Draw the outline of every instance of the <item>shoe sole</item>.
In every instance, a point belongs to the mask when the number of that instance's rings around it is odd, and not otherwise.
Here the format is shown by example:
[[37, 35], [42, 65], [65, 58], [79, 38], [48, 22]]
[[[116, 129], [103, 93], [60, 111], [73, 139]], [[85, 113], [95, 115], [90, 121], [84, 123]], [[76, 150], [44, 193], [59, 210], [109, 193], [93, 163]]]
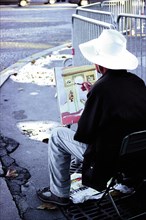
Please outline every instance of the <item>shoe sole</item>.
[[38, 198], [42, 201], [46, 203], [50, 203], [62, 206], [66, 206], [69, 205], [69, 201], [68, 203], [60, 203], [56, 201], [49, 201], [42, 198], [38, 195]]

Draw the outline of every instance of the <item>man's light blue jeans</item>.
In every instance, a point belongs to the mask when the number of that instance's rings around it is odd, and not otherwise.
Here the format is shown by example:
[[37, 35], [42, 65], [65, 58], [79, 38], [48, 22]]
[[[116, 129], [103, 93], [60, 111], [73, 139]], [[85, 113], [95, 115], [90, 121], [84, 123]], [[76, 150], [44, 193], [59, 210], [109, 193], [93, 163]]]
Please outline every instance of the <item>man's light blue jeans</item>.
[[48, 149], [49, 166], [50, 182], [50, 188], [51, 192], [57, 196], [62, 197], [69, 197], [70, 187], [70, 171], [71, 155], [72, 155], [82, 161], [83, 161], [83, 155], [88, 145], [74, 140], [74, 136], [75, 132], [72, 130], [66, 127], [58, 127], [53, 129], [51, 136], [49, 140]]

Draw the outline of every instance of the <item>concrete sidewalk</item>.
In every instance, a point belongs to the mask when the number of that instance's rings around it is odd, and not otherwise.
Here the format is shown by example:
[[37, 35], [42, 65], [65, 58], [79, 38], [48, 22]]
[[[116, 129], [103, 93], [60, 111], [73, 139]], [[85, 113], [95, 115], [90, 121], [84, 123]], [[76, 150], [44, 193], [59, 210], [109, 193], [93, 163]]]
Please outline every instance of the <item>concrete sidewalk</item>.
[[[18, 62], [2, 72], [0, 75], [1, 97], [0, 128], [1, 136], [0, 140], [1, 144], [0, 149], [0, 154], [2, 163], [0, 170], [0, 210], [0, 220], [17, 220], [21, 219], [32, 220], [41, 220], [66, 219], [62, 212], [57, 208], [49, 211], [43, 208], [41, 201], [37, 197], [36, 190], [42, 187], [48, 186], [48, 180], [47, 145], [44, 140], [48, 137], [52, 128], [56, 126], [60, 125], [60, 120], [56, 97], [55, 98], [56, 91], [54, 77], [54, 67], [60, 67], [64, 65], [64, 59], [72, 57], [70, 44], [66, 44], [52, 49], [46, 50], [41, 53], [32, 56]], [[13, 149], [13, 140], [19, 145], [17, 149]]]

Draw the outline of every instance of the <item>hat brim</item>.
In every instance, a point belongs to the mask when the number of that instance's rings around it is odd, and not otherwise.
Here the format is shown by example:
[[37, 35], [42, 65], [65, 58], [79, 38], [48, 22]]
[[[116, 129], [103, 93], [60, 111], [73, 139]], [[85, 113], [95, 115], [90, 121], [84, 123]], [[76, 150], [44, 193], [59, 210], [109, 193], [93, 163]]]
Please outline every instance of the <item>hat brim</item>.
[[100, 65], [109, 69], [124, 69], [133, 70], [137, 68], [138, 64], [138, 59], [131, 53], [126, 49], [122, 51], [119, 55], [113, 56], [115, 55], [108, 55], [100, 53], [100, 54], [97, 53], [97, 49], [100, 43], [101, 42], [97, 39], [95, 39], [79, 45], [81, 52], [86, 59], [92, 63]]

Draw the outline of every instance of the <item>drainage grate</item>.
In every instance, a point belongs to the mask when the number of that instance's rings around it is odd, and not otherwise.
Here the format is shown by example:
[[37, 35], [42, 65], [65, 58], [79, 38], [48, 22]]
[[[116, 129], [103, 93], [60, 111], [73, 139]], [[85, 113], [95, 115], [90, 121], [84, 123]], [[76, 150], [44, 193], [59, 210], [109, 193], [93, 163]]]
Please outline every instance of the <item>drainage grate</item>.
[[84, 202], [83, 204], [77, 205], [71, 205], [68, 209], [64, 210], [64, 212], [65, 216], [69, 219], [76, 220], [92, 220], [97, 219], [101, 220], [110, 219], [108, 220], [113, 219], [114, 215], [116, 219], [116, 216], [115, 211], [108, 207], [105, 209], [99, 208], [95, 202], [87, 201], [89, 202]]
[[[82, 204], [73, 204], [66, 208], [62, 208], [62, 212], [63, 212], [67, 219], [72, 220], [119, 220], [119, 218], [116, 213], [113, 207], [109, 201], [107, 200], [103, 200], [102, 203], [101, 207], [98, 206], [96, 201], [89, 201], [85, 202]], [[140, 213], [140, 209], [139, 211], [136, 206], [133, 209], [132, 205], [130, 208], [129, 205], [131, 201], [128, 199], [123, 199], [125, 200], [120, 200], [116, 203], [119, 210], [123, 219], [125, 219], [130, 218], [130, 217]], [[142, 220], [146, 220], [146, 215], [139, 218], [136, 219]]]
[[[119, 218], [116, 213], [111, 203], [108, 199], [104, 199], [99, 207], [97, 203], [97, 200], [91, 201], [87, 201], [81, 204], [72, 204], [65, 208], [63, 206], [61, 209], [65, 216], [68, 220], [119, 220]], [[117, 199], [116, 204], [124, 220], [125, 219], [129, 218], [132, 216], [138, 214], [142, 211], [139, 207], [141, 207], [140, 202], [142, 202], [138, 201], [136, 197], [134, 202], [133, 198], [131, 202], [131, 196], [126, 198]], [[82, 164], [81, 163], [77, 164], [75, 163], [75, 159], [73, 159], [72, 162], [70, 172], [71, 174], [75, 172], [76, 172], [80, 173], [81, 171]], [[146, 215], [138, 219], [141, 220], [146, 220]], [[146, 201], [141, 201], [143, 202], [146, 204]], [[131, 205], [131, 207], [128, 206]]]

